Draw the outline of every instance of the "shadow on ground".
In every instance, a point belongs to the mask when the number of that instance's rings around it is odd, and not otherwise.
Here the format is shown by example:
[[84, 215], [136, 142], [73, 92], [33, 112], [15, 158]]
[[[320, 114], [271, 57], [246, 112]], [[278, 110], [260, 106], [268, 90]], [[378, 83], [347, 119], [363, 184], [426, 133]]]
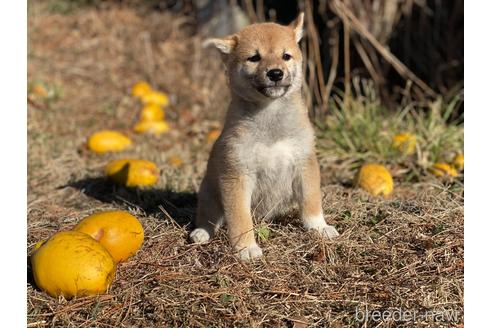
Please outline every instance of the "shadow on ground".
[[159, 218], [169, 217], [181, 226], [185, 226], [192, 222], [196, 212], [197, 200], [197, 194], [189, 192], [179, 192], [171, 190], [127, 188], [117, 185], [105, 178], [88, 178], [69, 183], [66, 187], [72, 187], [78, 189], [86, 195], [105, 203], [114, 203], [127, 206], [136, 207], [144, 211], [147, 215]]

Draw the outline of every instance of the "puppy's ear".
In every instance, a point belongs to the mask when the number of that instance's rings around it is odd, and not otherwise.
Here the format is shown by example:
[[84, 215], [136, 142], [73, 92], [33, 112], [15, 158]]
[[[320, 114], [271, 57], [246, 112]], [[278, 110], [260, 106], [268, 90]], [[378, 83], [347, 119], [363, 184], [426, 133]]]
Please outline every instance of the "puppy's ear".
[[292, 29], [293, 28], [295, 34], [296, 42], [298, 42], [302, 39], [303, 33], [304, 13], [305, 12], [301, 12], [298, 16], [295, 21], [294, 21], [289, 25]]
[[202, 46], [206, 48], [213, 46], [214, 47], [218, 49], [221, 53], [225, 54], [229, 54], [233, 51], [237, 44], [238, 39], [237, 35], [233, 35], [222, 38], [213, 38], [207, 39], [203, 42]]

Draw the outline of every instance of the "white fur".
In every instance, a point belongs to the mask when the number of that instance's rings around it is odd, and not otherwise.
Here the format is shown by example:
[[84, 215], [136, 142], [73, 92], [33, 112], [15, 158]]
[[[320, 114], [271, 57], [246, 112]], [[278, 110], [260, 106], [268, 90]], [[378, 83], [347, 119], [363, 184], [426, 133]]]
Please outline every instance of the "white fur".
[[[306, 160], [313, 150], [314, 136], [313, 130], [299, 124], [303, 114], [287, 97], [285, 101], [279, 100], [273, 101], [265, 107], [255, 111], [242, 113], [245, 134], [231, 142], [233, 158], [250, 179], [252, 194], [251, 206], [255, 216], [268, 218], [283, 214], [292, 206], [287, 205], [293, 203], [294, 197], [302, 194], [298, 189], [295, 181], [300, 179], [301, 170]], [[232, 104], [239, 108], [247, 106], [239, 104]]]
[[270, 145], [266, 145], [265, 143], [259, 142], [253, 144], [248, 155], [244, 154], [250, 158], [244, 158], [244, 159], [248, 167], [255, 168], [262, 168], [265, 170], [280, 170], [284, 169], [290, 165], [294, 164], [297, 150], [294, 142], [289, 139], [285, 139]]
[[303, 220], [303, 224], [306, 229], [315, 229], [317, 230], [322, 228], [326, 226], [327, 224], [322, 214], [321, 213], [314, 217], [304, 217]]
[[190, 238], [194, 243], [201, 244], [208, 242], [210, 239], [210, 235], [205, 229], [201, 228], [196, 228], [198, 229], [194, 229], [190, 234]]
[[250, 261], [256, 258], [262, 257], [263, 253], [260, 247], [259, 247], [256, 243], [252, 245], [241, 249], [238, 253], [238, 255], [241, 261]]
[[324, 237], [330, 239], [337, 237], [339, 234], [335, 227], [327, 224], [322, 214], [320, 212], [320, 214], [314, 217], [307, 217], [303, 218], [303, 223], [305, 228], [309, 230], [315, 230], [319, 232]]

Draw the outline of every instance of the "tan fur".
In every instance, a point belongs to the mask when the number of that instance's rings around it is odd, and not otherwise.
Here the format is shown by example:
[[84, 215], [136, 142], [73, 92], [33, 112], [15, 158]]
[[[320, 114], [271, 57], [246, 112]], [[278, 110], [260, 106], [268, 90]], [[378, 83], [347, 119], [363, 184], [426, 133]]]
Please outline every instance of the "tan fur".
[[[190, 235], [191, 240], [197, 243], [207, 242], [225, 220], [232, 246], [242, 260], [249, 260], [261, 256], [262, 252], [254, 238], [253, 217], [269, 218], [284, 214], [295, 206], [299, 207], [305, 228], [317, 230], [329, 238], [337, 236], [335, 228], [326, 224], [322, 214], [319, 168], [314, 149], [314, 135], [301, 94], [302, 77], [302, 54], [297, 43], [302, 36], [303, 14], [290, 26], [267, 23], [250, 25], [237, 34], [221, 39], [208, 39], [205, 44], [215, 46], [222, 54], [229, 79], [232, 97], [222, 134], [213, 146], [204, 179], [200, 187], [195, 228]], [[270, 77], [271, 70], [281, 70], [283, 75], [280, 80]]]

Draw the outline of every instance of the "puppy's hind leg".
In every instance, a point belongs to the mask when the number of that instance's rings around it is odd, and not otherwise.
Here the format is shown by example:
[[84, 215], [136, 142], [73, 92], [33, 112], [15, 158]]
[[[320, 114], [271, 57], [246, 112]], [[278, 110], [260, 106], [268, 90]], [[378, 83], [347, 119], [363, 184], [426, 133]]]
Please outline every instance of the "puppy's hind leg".
[[299, 203], [300, 203], [301, 215], [304, 227], [307, 229], [313, 229], [318, 231], [325, 237], [330, 239], [339, 236], [339, 234], [334, 226], [328, 225], [325, 221], [323, 214], [320, 184], [320, 174], [318, 162], [313, 152], [302, 171], [300, 188], [301, 188]]
[[195, 227], [193, 231], [190, 234], [190, 238], [192, 242], [201, 244], [209, 241], [213, 236], [215, 232], [219, 229], [223, 222], [224, 218], [223, 210], [219, 204], [216, 196], [215, 198], [205, 180], [200, 189], [198, 197], [198, 202], [197, 215], [194, 223]]

